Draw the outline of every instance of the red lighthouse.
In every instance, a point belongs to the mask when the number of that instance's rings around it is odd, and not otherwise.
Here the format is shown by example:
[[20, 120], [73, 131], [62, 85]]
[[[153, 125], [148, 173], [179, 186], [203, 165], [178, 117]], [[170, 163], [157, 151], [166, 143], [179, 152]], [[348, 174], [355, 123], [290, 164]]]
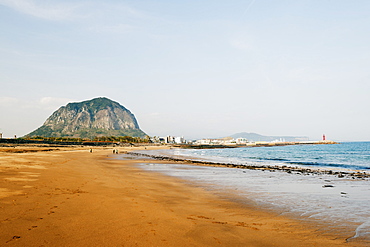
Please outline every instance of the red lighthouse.
[[322, 138], [323, 141], [327, 140], [326, 139], [325, 133]]

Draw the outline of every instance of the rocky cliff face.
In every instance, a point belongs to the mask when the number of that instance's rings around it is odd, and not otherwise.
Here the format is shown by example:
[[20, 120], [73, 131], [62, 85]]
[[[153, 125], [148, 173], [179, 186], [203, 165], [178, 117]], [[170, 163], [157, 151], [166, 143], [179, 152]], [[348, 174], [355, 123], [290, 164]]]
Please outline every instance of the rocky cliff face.
[[76, 103], [70, 103], [60, 108], [51, 115], [40, 128], [27, 135], [30, 136], [59, 137], [64, 136], [85, 138], [89, 138], [97, 136], [126, 136], [124, 135], [139, 137], [145, 136], [145, 134], [139, 127], [135, 117], [130, 111], [118, 103], [106, 98], [97, 98], [92, 100]]

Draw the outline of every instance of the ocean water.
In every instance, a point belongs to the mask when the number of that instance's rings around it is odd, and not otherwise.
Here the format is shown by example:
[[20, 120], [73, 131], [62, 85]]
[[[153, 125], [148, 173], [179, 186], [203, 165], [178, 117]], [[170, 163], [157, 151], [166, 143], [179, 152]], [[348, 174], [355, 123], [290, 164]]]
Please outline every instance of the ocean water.
[[347, 142], [341, 144], [319, 145], [301, 145], [283, 146], [263, 147], [241, 148], [219, 149], [174, 149], [161, 151], [163, 155], [177, 156], [218, 162], [235, 163], [233, 164], [280, 165], [316, 168], [322, 168], [340, 170], [359, 170], [370, 171], [370, 142]]
[[[210, 191], [241, 203], [252, 204], [260, 208], [271, 210], [280, 214], [299, 219], [315, 224], [323, 231], [340, 233], [347, 237], [349, 241], [364, 241], [370, 245], [370, 179], [353, 179], [349, 177], [343, 178], [326, 174], [311, 174], [289, 173], [277, 171], [252, 170], [222, 167], [213, 167], [178, 164], [159, 164], [154, 162], [139, 165], [144, 169], [180, 178], [194, 185], [201, 186]], [[190, 149], [179, 149], [142, 151], [146, 153], [191, 159], [240, 164], [254, 164], [296, 166], [317, 169], [326, 169], [352, 171], [370, 172], [370, 142], [358, 142], [333, 145], [313, 145], [247, 148], [194, 150]]]

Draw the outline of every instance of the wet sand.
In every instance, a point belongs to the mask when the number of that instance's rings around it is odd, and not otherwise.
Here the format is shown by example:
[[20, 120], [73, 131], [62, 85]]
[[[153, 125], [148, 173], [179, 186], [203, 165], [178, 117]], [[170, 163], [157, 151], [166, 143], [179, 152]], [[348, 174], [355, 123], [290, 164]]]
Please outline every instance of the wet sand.
[[[58, 148], [58, 150], [45, 150], [45, 148], [27, 147], [27, 152], [22, 152], [22, 147], [16, 148], [0, 148], [0, 246], [365, 246], [360, 243], [346, 243], [346, 236], [324, 234], [313, 226], [269, 212], [264, 212], [250, 205], [240, 204], [225, 200], [201, 188], [184, 183], [182, 180], [142, 170], [134, 164], [146, 160], [116, 160], [112, 154], [112, 148], [94, 148], [91, 154], [88, 148]], [[118, 148], [120, 152], [135, 150], [135, 148]]]

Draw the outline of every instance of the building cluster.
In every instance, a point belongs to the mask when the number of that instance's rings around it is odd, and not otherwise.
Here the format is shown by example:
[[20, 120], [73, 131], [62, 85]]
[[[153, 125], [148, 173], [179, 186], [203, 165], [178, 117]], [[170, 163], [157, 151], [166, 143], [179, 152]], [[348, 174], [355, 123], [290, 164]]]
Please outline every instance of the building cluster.
[[[314, 141], [308, 141], [308, 138], [296, 138], [296, 141], [287, 140], [284, 138], [280, 138], [273, 140], [269, 141], [265, 141], [259, 140], [260, 141], [248, 140], [245, 138], [239, 137], [241, 138], [236, 138], [228, 137], [211, 139], [213, 138], [207, 138], [196, 140], [186, 140], [183, 136], [179, 137], [171, 136], [165, 137], [151, 137], [151, 141], [155, 143], [170, 144], [179, 144], [198, 145], [233, 146], [233, 145], [242, 146], [276, 146], [283, 145], [302, 144], [306, 144], [317, 143]], [[325, 135], [322, 140], [325, 141]]]
[[158, 143], [173, 144], [185, 144], [187, 143], [184, 137], [183, 136], [181, 137], [168, 136], [166, 137], [153, 137], [152, 140], [154, 143]]
[[189, 141], [184, 138], [185, 137], [166, 136], [168, 137], [153, 137], [152, 140], [154, 143], [175, 144], [181, 144], [202, 145], [246, 145], [249, 141], [245, 138], [236, 138], [236, 139], [229, 137], [217, 139], [204, 139]]
[[[196, 145], [200, 145], [231, 146], [268, 146], [289, 145], [301, 143], [301, 144], [308, 143], [312, 143], [307, 141], [305, 142], [301, 141], [291, 142], [287, 141], [283, 138], [278, 139], [271, 141], [250, 141], [245, 138], [239, 137], [241, 138], [235, 138], [229, 137], [214, 139], [208, 138], [196, 140], [191, 141], [187, 140], [183, 137], [168, 136], [166, 137], [155, 137], [151, 138], [152, 142], [156, 143], [169, 144], [181, 144]], [[314, 143], [316, 142], [311, 142]]]
[[205, 139], [197, 140], [192, 144], [199, 145], [241, 145], [249, 143], [247, 142], [249, 141], [245, 138], [236, 138], [236, 139], [229, 137], [224, 137], [226, 138], [214, 139]]

